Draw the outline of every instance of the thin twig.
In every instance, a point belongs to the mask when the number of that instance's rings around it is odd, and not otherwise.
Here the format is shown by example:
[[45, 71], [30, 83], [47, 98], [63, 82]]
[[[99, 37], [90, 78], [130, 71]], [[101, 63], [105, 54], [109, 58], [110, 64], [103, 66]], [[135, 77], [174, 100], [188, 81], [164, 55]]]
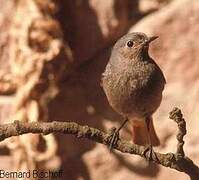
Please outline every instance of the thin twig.
[[[109, 146], [110, 144], [110, 134], [102, 131], [98, 129], [86, 126], [79, 125], [73, 122], [32, 122], [28, 123], [19, 121], [14, 121], [14, 123], [0, 125], [0, 141], [2, 141], [9, 137], [23, 135], [23, 134], [32, 133], [36, 134], [39, 133], [46, 135], [50, 133], [57, 133], [70, 134], [74, 135], [78, 138], [86, 138], [93, 141]], [[158, 162], [156, 158], [152, 158], [151, 161], [158, 164], [161, 164], [162, 166], [169, 167], [178, 171], [183, 172], [190, 176], [191, 180], [195, 180], [199, 179], [199, 169], [197, 165], [195, 165], [193, 161], [184, 155], [183, 146], [184, 143], [183, 138], [186, 132], [186, 127], [183, 121], [184, 120], [181, 113], [179, 109], [175, 108], [170, 114], [170, 118], [175, 120], [178, 124], [179, 130], [178, 134], [182, 133], [177, 138], [178, 142], [177, 154], [172, 153], [160, 154], [162, 153], [155, 152]], [[113, 148], [121, 152], [126, 153], [138, 155], [144, 158], [149, 159], [148, 154], [144, 155], [145, 147], [134, 144], [120, 138], [116, 143]]]
[[174, 108], [170, 113], [170, 114], [169, 118], [173, 120], [177, 123], [178, 127], [178, 131], [179, 130], [177, 135], [176, 137], [178, 142], [177, 146], [177, 150], [176, 153], [181, 156], [184, 157], [185, 155], [183, 148], [184, 144], [184, 142], [183, 138], [186, 134], [186, 123], [184, 119], [180, 109], [176, 108]]

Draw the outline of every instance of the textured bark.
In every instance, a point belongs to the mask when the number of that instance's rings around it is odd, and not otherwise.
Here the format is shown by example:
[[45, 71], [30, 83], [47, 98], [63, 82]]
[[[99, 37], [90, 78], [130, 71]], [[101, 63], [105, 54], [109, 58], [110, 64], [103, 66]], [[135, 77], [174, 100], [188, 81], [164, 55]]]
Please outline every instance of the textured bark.
[[[133, 154], [141, 156], [155, 163], [157, 163], [163, 166], [172, 168], [185, 173], [190, 176], [191, 180], [197, 180], [199, 177], [199, 170], [198, 166], [194, 164], [192, 160], [185, 156], [183, 149], [183, 145], [184, 143], [183, 138], [185, 134], [186, 130], [186, 124], [181, 112], [178, 108], [174, 108], [170, 113], [170, 118], [174, 120], [178, 124], [179, 132], [177, 136], [178, 144], [177, 150], [176, 154], [171, 153], [163, 154], [156, 152], [154, 156], [150, 157], [149, 153], [145, 153], [146, 149], [145, 147], [130, 143], [130, 142], [120, 139], [114, 144], [114, 149], [119, 151], [125, 153]], [[110, 138], [111, 138], [114, 132], [106, 133], [98, 129], [87, 126], [81, 126], [76, 123], [72, 122], [52, 122], [48, 123], [42, 122], [35, 122], [27, 123], [18, 121], [14, 121], [14, 123], [1, 125], [0, 128], [0, 142], [8, 138], [13, 136], [17, 136], [29, 133], [41, 133], [44, 135], [51, 133], [57, 133], [70, 134], [74, 135], [78, 138], [86, 138], [95, 142], [104, 144], [105, 145], [110, 146], [111, 142]]]

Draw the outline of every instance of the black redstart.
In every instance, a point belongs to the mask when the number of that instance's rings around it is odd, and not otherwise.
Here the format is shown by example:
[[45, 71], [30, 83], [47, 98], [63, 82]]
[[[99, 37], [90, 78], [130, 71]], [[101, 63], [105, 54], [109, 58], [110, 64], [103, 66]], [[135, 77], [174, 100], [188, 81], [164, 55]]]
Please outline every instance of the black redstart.
[[157, 36], [147, 37], [144, 33], [137, 32], [131, 33], [124, 36], [117, 41], [112, 50], [111, 56], [107, 65], [105, 71], [102, 75], [102, 85], [106, 95], [109, 103], [114, 110], [129, 120], [132, 127], [132, 139], [135, 144], [156, 146], [160, 144], [159, 138], [158, 138], [154, 129], [152, 118], [152, 114], [156, 111], [160, 104], [162, 99], [162, 92], [164, 88], [166, 82], [163, 74], [161, 70], [151, 57], [149, 56], [148, 51], [150, 43], [157, 38]]

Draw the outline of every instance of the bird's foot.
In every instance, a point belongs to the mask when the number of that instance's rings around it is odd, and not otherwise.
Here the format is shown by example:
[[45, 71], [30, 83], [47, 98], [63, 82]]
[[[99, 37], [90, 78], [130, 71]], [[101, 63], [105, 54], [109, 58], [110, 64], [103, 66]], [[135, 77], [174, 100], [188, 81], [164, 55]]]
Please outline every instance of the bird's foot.
[[111, 128], [109, 134], [110, 134], [109, 139], [110, 144], [109, 145], [109, 150], [111, 151], [117, 143], [117, 142], [119, 139], [119, 131], [121, 130], [128, 120], [126, 117], [125, 120], [119, 128], [117, 130], [115, 127]]
[[110, 129], [109, 132], [110, 136], [109, 137], [109, 144], [110, 142], [109, 146], [109, 150], [111, 151], [117, 143], [117, 142], [119, 139], [119, 129], [117, 129], [114, 127]]
[[[153, 149], [152, 145], [148, 145], [145, 149], [143, 153], [143, 156], [149, 161], [153, 161], [151, 160], [158, 162], [159, 162], [159, 160], [156, 154]], [[146, 154], [150, 153], [149, 154], [149, 155]]]

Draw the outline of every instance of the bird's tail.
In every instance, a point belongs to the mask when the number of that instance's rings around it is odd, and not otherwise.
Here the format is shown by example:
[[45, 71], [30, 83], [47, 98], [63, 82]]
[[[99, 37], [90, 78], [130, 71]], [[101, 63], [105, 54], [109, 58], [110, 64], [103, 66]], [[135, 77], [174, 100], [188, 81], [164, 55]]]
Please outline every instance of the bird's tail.
[[158, 146], [160, 143], [159, 139], [155, 131], [152, 119], [151, 117], [149, 123], [149, 128], [147, 128], [147, 125], [146, 121], [142, 120], [133, 121], [132, 126], [132, 137], [133, 143], [140, 145], [149, 145], [151, 142], [151, 145], [156, 146]]

